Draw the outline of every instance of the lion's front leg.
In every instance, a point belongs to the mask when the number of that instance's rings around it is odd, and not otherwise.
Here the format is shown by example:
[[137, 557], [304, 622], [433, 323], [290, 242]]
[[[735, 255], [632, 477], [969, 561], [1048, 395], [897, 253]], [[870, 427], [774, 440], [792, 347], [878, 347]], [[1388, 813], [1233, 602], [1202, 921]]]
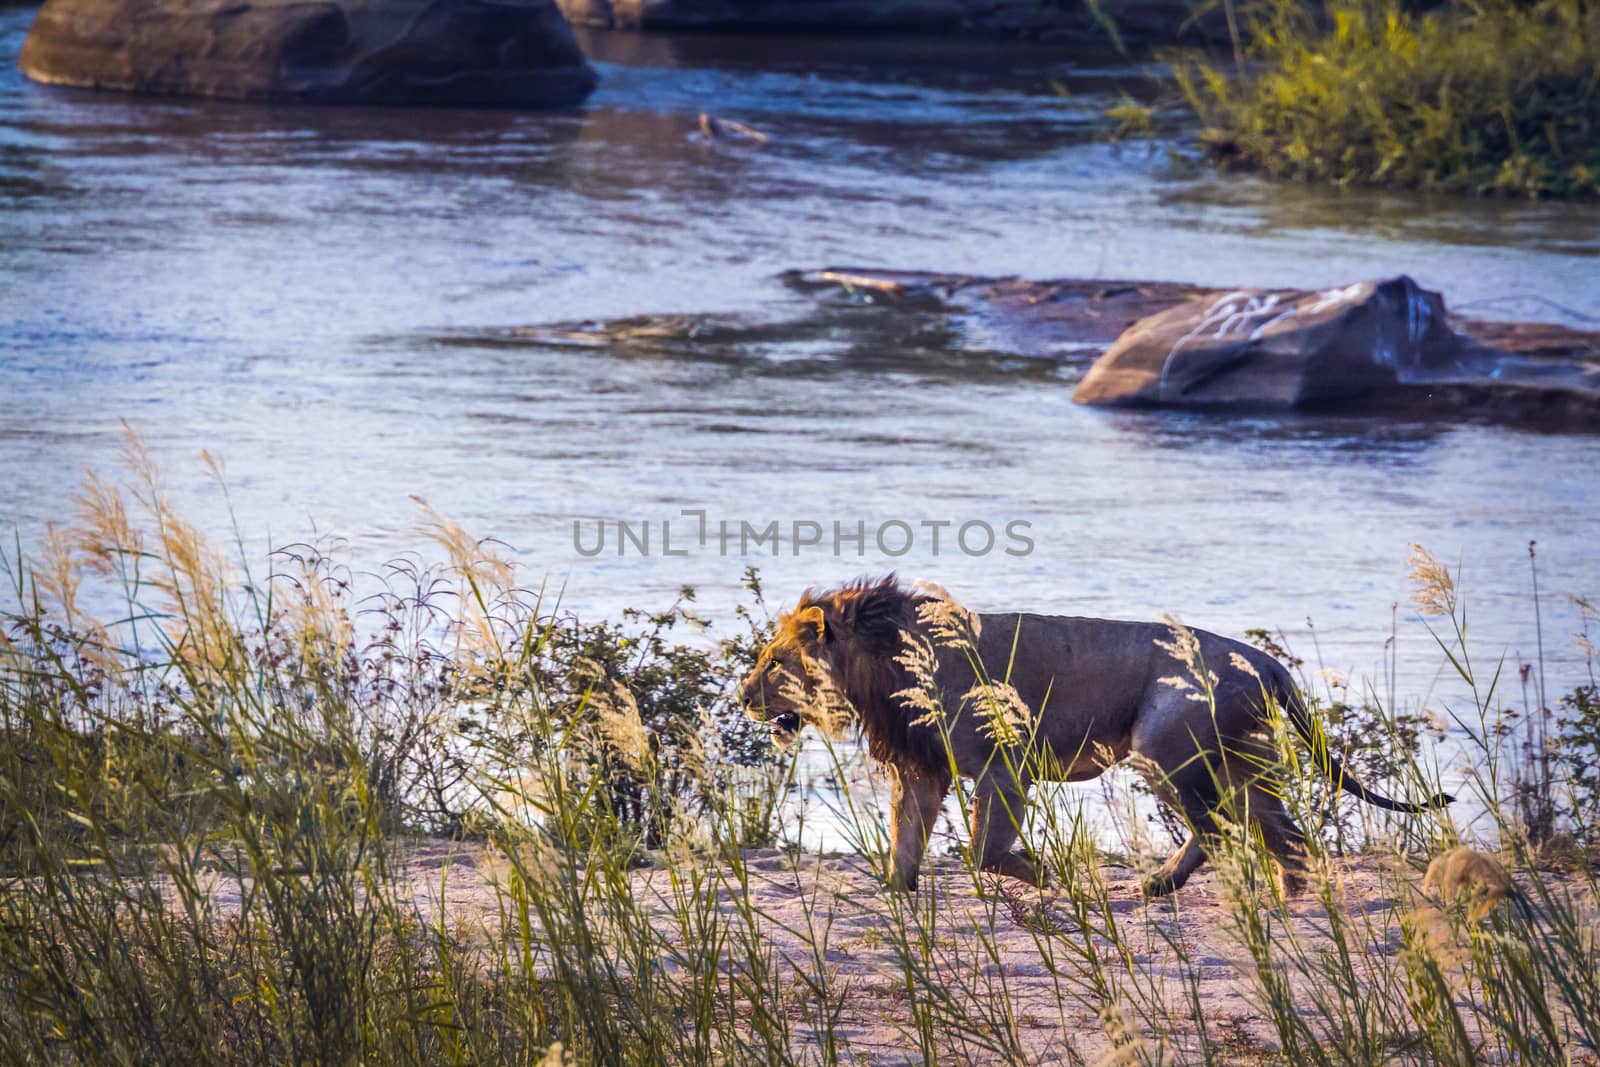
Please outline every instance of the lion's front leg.
[[920, 769], [889, 766], [892, 781], [891, 844], [888, 884], [894, 890], [914, 890], [928, 838], [935, 824], [949, 786], [947, 780]]
[[991, 775], [979, 781], [972, 802], [972, 822], [973, 848], [978, 858], [980, 869], [986, 872], [1017, 878], [1036, 886], [1044, 885], [1044, 875], [1038, 864], [1029, 856], [1013, 850], [1013, 845], [1018, 841], [1025, 812], [1026, 788], [1015, 781], [1002, 785], [1000, 775]]

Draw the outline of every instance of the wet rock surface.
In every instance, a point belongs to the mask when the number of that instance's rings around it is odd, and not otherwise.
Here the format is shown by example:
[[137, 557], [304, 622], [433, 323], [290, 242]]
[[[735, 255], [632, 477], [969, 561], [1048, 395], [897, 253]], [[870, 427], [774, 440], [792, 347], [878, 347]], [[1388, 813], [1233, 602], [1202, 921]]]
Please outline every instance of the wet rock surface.
[[1099, 359], [1073, 393], [1080, 403], [1134, 406], [1302, 407], [1336, 402], [1390, 389], [1405, 381], [1459, 372], [1463, 346], [1461, 338], [1446, 324], [1443, 298], [1402, 277], [1323, 291], [1242, 290], [1198, 297], [1137, 322]]
[[97, 0], [47, 0], [21, 52], [19, 67], [32, 79], [51, 84], [155, 93], [344, 104], [398, 104], [497, 107], [563, 107], [579, 103], [597, 82], [555, 0]]

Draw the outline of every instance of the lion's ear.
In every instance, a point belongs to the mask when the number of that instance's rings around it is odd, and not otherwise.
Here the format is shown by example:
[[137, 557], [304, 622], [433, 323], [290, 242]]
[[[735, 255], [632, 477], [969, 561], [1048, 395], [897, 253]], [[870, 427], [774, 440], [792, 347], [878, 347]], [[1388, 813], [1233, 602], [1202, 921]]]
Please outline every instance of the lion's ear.
[[820, 645], [826, 643], [826, 624], [823, 609], [818, 605], [811, 605], [798, 611], [795, 618], [797, 628], [808, 642]]

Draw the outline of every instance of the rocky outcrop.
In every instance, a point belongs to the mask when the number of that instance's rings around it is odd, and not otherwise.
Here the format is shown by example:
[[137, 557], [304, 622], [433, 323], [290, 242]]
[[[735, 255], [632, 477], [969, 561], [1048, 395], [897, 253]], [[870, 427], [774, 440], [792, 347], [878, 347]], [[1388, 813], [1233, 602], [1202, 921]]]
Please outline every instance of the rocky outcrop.
[[788, 275], [791, 284], [833, 300], [890, 305], [920, 315], [936, 314], [1019, 354], [1058, 353], [1065, 363], [1080, 359], [1087, 365], [1073, 399], [1095, 406], [1196, 408], [1215, 411], [1314, 410], [1499, 421], [1555, 431], [1600, 432], [1600, 334], [1549, 324], [1487, 322], [1450, 316], [1442, 297], [1404, 276], [1325, 290], [1224, 290], [1161, 282], [996, 279], [838, 268]]
[[573, 24], [620, 30], [666, 31], [729, 30], [847, 33], [943, 33], [1062, 42], [1076, 40], [1104, 47], [1118, 41], [1137, 48], [1221, 40], [1226, 31], [1225, 21], [1209, 12], [1196, 13], [1188, 0], [1102, 0], [1097, 4], [1056, 0], [559, 0]]
[[596, 80], [555, 0], [46, 0], [23, 47], [19, 63], [27, 76], [51, 84], [145, 92], [345, 104], [405, 104], [502, 107], [572, 106], [593, 90]]
[[1378, 392], [1415, 378], [1455, 372], [1461, 352], [1460, 338], [1446, 325], [1443, 299], [1403, 277], [1319, 292], [1243, 290], [1198, 298], [1134, 323], [1090, 369], [1073, 394], [1079, 403], [1130, 406], [1301, 407], [1323, 405]]

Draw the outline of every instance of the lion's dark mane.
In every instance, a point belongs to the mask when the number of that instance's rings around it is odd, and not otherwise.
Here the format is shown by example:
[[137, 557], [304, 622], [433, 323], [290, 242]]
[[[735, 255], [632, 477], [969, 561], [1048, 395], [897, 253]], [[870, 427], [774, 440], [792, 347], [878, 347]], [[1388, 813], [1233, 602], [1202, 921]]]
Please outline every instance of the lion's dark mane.
[[814, 605], [822, 609], [828, 636], [824, 646], [832, 672], [855, 709], [872, 758], [889, 765], [911, 764], [917, 770], [948, 783], [950, 763], [942, 733], [932, 725], [912, 726], [910, 709], [892, 695], [915, 684], [907, 669], [896, 661], [904, 650], [904, 634], [921, 632], [916, 608], [930, 598], [901, 588], [894, 573], [879, 580], [860, 579], [825, 594], [806, 593], [799, 604], [800, 610]]

